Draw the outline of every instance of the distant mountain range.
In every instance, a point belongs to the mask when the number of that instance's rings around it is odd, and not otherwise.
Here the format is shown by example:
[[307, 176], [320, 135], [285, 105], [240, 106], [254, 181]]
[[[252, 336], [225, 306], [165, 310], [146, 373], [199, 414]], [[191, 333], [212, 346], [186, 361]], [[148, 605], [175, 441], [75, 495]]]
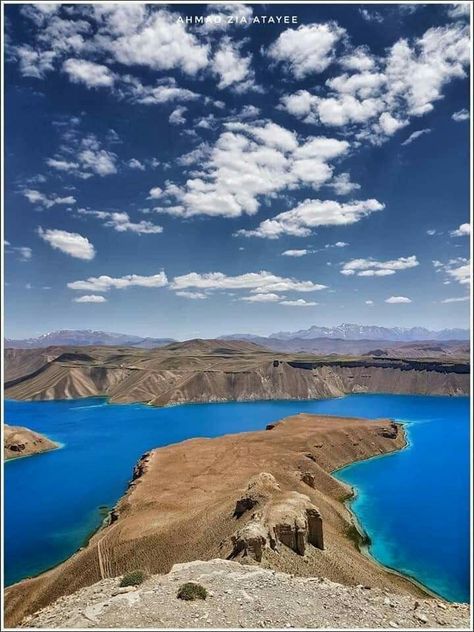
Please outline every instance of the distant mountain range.
[[311, 339], [322, 338], [352, 340], [382, 340], [403, 341], [452, 340], [469, 340], [469, 330], [463, 329], [444, 329], [439, 331], [435, 331], [420, 327], [405, 328], [401, 327], [388, 328], [379, 326], [369, 326], [347, 323], [338, 326], [332, 327], [320, 327], [315, 325], [305, 330], [301, 330], [294, 332], [279, 332], [271, 335], [270, 338], [276, 338], [280, 340], [299, 339]]
[[[391, 328], [353, 324], [343, 324], [334, 327], [325, 327], [313, 326], [308, 329], [294, 332], [278, 332], [267, 337], [250, 334], [232, 334], [220, 337], [221, 340], [245, 340], [277, 350], [308, 350], [324, 353], [364, 353], [380, 345], [374, 345], [373, 342], [394, 342], [398, 343], [420, 341], [469, 341], [469, 329], [446, 329], [435, 331], [421, 327], [405, 328], [399, 327]], [[44, 334], [40, 336], [21, 340], [5, 339], [5, 348], [41, 348], [51, 346], [82, 346], [86, 345], [127, 346], [142, 348], [160, 347], [177, 341], [171, 338], [154, 338], [118, 333], [88, 330], [61, 330]]]
[[147, 338], [126, 334], [88, 330], [58, 330], [60, 331], [49, 332], [40, 336], [19, 340], [9, 339], [5, 339], [5, 348], [40, 348], [52, 346], [118, 346], [129, 346], [141, 348], [150, 348], [163, 346], [176, 341], [171, 338]]

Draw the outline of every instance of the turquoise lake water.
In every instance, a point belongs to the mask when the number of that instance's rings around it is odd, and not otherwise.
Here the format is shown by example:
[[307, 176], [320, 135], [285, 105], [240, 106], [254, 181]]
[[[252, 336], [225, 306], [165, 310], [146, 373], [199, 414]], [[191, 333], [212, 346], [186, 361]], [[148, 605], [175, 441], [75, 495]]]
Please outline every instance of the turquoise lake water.
[[357, 488], [359, 494], [351, 507], [373, 542], [369, 550], [378, 561], [414, 577], [449, 600], [469, 601], [469, 398], [360, 394], [337, 399], [310, 401], [268, 401], [260, 402], [186, 405], [159, 409], [139, 404], [110, 405], [100, 398], [66, 401], [38, 402], [5, 401], [5, 423], [30, 427], [64, 444], [63, 449], [9, 462], [5, 468], [5, 581], [7, 585], [43, 571], [69, 557], [101, 523], [103, 507], [111, 508], [124, 492], [136, 461], [147, 450], [197, 436], [212, 437], [229, 433], [263, 429], [267, 423], [298, 412], [309, 412], [372, 418], [387, 417], [406, 422], [411, 446], [401, 452], [350, 466], [336, 475]]

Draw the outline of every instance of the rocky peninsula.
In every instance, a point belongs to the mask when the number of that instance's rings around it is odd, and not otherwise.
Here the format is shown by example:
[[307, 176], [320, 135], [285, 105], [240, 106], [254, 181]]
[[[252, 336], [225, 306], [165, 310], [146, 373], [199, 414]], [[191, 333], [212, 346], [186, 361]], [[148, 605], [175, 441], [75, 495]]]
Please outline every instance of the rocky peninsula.
[[4, 458], [5, 460], [34, 455], [59, 448], [58, 444], [41, 434], [24, 427], [12, 426], [4, 424]]
[[174, 564], [222, 558], [302, 577], [320, 577], [349, 586], [364, 585], [418, 598], [427, 598], [424, 590], [407, 579], [384, 568], [362, 553], [363, 537], [357, 530], [344, 503], [352, 494], [348, 487], [331, 476], [331, 472], [353, 462], [401, 449], [406, 445], [403, 427], [388, 420], [369, 420], [300, 414], [271, 425], [264, 431], [228, 435], [213, 439], [193, 439], [151, 451], [143, 456], [137, 464], [128, 491], [111, 513], [106, 525], [92, 537], [88, 545], [62, 564], [50, 571], [7, 588], [5, 595], [6, 622], [10, 626], [18, 625], [23, 618], [49, 605], [59, 598], [100, 581], [140, 568], [150, 573], [168, 573]]

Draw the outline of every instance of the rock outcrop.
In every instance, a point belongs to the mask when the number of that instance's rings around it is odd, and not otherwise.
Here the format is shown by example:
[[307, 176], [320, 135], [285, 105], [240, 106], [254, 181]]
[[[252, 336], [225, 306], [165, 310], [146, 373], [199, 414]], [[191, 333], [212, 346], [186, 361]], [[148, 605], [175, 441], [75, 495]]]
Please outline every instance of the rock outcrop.
[[5, 460], [34, 455], [59, 448], [58, 444], [44, 436], [25, 427], [11, 426], [4, 424], [4, 456]]
[[249, 556], [260, 562], [267, 547], [277, 552], [282, 544], [296, 553], [303, 556], [309, 544], [319, 549], [324, 549], [323, 532], [323, 522], [319, 511], [312, 503], [309, 497], [296, 491], [282, 492], [274, 477], [268, 473], [261, 473], [251, 480], [245, 494], [237, 502], [234, 515], [240, 518], [244, 513], [257, 508], [252, 514], [250, 520], [231, 537], [232, 546], [231, 559]]

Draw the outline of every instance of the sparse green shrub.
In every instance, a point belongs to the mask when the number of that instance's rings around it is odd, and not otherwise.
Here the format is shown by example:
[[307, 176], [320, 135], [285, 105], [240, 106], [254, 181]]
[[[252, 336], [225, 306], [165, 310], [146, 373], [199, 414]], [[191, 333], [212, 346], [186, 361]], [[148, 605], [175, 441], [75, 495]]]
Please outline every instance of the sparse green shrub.
[[136, 586], [139, 585], [145, 581], [147, 575], [144, 571], [140, 570], [135, 570], [125, 574], [122, 579], [120, 583], [120, 587]]
[[192, 582], [187, 582], [178, 588], [177, 598], [184, 600], [199, 600], [197, 599], [205, 600], [207, 596], [207, 591], [205, 587], [199, 584]]

